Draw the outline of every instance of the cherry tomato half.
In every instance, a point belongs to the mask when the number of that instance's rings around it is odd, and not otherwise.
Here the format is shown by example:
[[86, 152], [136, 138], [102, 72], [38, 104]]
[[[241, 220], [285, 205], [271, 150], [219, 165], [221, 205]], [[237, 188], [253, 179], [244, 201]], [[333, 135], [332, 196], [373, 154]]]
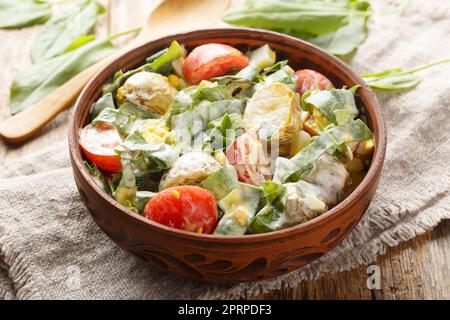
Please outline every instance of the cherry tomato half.
[[306, 91], [315, 90], [324, 90], [328, 88], [334, 88], [333, 83], [326, 77], [320, 73], [316, 71], [307, 69], [299, 70], [294, 74], [298, 77], [297, 83], [298, 83], [297, 89], [298, 87], [298, 91], [302, 96]]
[[114, 126], [107, 124], [99, 123], [95, 125], [91, 124], [81, 130], [80, 135], [80, 146], [89, 160], [96, 165], [100, 169], [112, 173], [119, 173], [122, 169], [120, 156], [113, 150], [122, 144], [122, 140], [118, 132]]
[[221, 44], [212, 43], [196, 47], [186, 58], [183, 63], [182, 69], [185, 79], [192, 84], [197, 84], [204, 80], [208, 80], [212, 78], [226, 74], [232, 71], [238, 71], [249, 65], [249, 59], [240, 51], [230, 46]]
[[192, 232], [210, 234], [213, 232], [217, 224], [218, 216], [218, 212], [216, 202], [212, 193], [205, 189], [194, 186], [179, 186], [166, 189], [159, 193], [149, 201], [144, 210], [144, 216], [154, 221], [170, 227]]
[[263, 181], [271, 179], [270, 166], [270, 162], [265, 155], [263, 147], [260, 141], [251, 133], [246, 133], [234, 140], [234, 142], [229, 147], [226, 152], [227, 159], [235, 168], [238, 174], [238, 178], [242, 182], [258, 186], [260, 186]]

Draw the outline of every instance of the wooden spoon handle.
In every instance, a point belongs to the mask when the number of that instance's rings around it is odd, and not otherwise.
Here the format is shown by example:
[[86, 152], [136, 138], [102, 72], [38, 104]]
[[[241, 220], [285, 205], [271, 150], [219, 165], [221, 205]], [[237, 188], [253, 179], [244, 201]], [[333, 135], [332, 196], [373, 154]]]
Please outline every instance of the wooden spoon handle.
[[79, 95], [86, 84], [92, 77], [106, 65], [122, 54], [137, 47], [142, 42], [134, 41], [115, 54], [91, 66], [74, 77], [47, 96], [20, 113], [7, 119], [0, 124], [0, 137], [4, 140], [13, 143], [23, 142], [32, 136], [40, 130], [58, 114], [64, 110], [70, 107]]

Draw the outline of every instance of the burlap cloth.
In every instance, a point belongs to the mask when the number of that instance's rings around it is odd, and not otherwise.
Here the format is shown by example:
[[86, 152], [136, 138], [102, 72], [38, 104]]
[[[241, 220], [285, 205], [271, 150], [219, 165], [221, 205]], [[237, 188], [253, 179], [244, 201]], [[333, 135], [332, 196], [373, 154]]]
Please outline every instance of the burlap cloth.
[[[341, 271], [370, 263], [388, 247], [397, 245], [431, 229], [443, 219], [450, 219], [450, 174], [449, 170], [450, 150], [450, 125], [448, 108], [450, 104], [450, 66], [443, 65], [423, 73], [424, 81], [415, 89], [402, 92], [377, 92], [389, 130], [389, 142], [385, 167], [377, 194], [364, 218], [347, 239], [331, 252], [307, 267], [272, 280], [228, 286], [207, 285], [176, 277], [148, 267], [113, 244], [99, 229], [90, 217], [77, 192], [69, 163], [67, 146], [65, 141], [40, 153], [0, 167], [0, 299], [128, 299], [235, 298], [279, 288], [283, 285], [294, 286], [300, 282], [319, 277], [325, 273]], [[378, 16], [371, 21], [369, 38], [348, 63], [360, 73], [398, 66], [407, 68], [450, 57], [450, 2], [437, 0], [425, 2], [418, 0], [412, 2], [402, 16]]]

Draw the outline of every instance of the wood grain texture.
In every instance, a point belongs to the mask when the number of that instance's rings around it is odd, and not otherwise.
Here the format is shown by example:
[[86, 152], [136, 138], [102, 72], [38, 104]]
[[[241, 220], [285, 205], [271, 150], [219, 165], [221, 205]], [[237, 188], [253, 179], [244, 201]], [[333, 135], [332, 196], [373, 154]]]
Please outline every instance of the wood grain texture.
[[[450, 221], [444, 221], [432, 231], [394, 248], [388, 249], [386, 255], [379, 257], [375, 263], [381, 268], [382, 276], [381, 290], [370, 291], [366, 287], [366, 266], [349, 271], [335, 274], [330, 274], [318, 280], [302, 283], [297, 288], [289, 288], [252, 297], [256, 299], [404, 299], [450, 299]], [[21, 30], [8, 31], [0, 30], [0, 38], [3, 44], [0, 48], [0, 66], [2, 71], [0, 75], [0, 118], [3, 119], [9, 116], [8, 103], [9, 87], [17, 71], [29, 64], [29, 50], [33, 38], [40, 27], [34, 27]], [[109, 6], [109, 14], [102, 16], [100, 25], [97, 27], [96, 34], [103, 35], [139, 25], [138, 19], [145, 19], [146, 11], [154, 1], [148, 0], [111, 0]], [[25, 154], [36, 151], [56, 141], [66, 140], [68, 120], [71, 110], [62, 114], [45, 129], [42, 133], [27, 144], [12, 147], [0, 142], [0, 164], [11, 161]]]

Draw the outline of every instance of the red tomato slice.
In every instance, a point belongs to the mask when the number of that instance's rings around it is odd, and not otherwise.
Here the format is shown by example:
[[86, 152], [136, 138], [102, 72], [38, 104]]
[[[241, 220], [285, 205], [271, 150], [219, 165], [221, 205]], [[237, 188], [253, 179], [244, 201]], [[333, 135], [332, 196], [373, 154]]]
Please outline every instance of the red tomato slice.
[[320, 73], [316, 71], [307, 69], [299, 70], [294, 74], [298, 77], [298, 91], [302, 96], [306, 91], [315, 90], [324, 90], [328, 88], [334, 88], [333, 84], [330, 80]]
[[262, 182], [271, 179], [270, 167], [270, 163], [265, 154], [261, 142], [253, 135], [249, 133], [245, 133], [236, 139], [234, 141], [226, 151], [226, 155], [229, 163], [233, 165], [237, 171], [239, 180], [242, 182], [258, 186], [260, 186]]
[[114, 126], [107, 124], [98, 124], [94, 125], [90, 124], [81, 130], [80, 135], [80, 146], [89, 160], [96, 165], [100, 169], [112, 173], [119, 173], [122, 169], [120, 156], [113, 150], [122, 144], [122, 140], [117, 130]]
[[185, 79], [192, 84], [197, 84], [204, 80], [208, 80], [212, 78], [226, 74], [232, 71], [238, 71], [249, 65], [249, 59], [240, 51], [232, 47], [227, 45], [211, 43], [196, 47], [186, 58], [183, 63], [182, 69]]
[[218, 212], [216, 202], [212, 193], [205, 189], [194, 186], [179, 186], [166, 189], [152, 198], [146, 206], [144, 212], [144, 216], [154, 221], [170, 227], [192, 232], [210, 234], [214, 231], [217, 224], [218, 216]]

